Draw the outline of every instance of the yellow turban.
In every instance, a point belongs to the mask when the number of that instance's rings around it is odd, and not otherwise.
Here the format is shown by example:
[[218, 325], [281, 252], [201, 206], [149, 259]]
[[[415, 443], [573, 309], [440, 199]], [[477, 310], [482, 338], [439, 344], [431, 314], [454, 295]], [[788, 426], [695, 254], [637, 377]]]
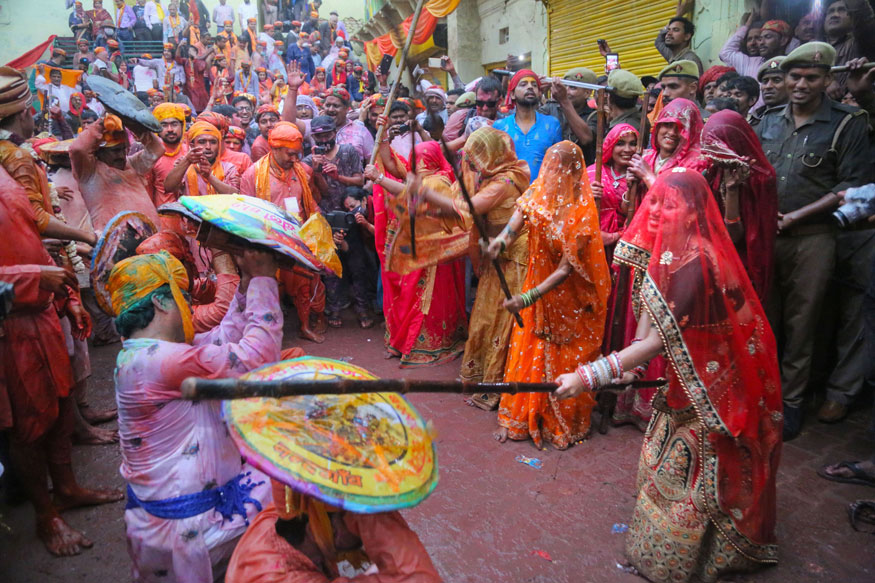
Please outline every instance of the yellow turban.
[[164, 102], [158, 105], [153, 110], [153, 114], [159, 122], [168, 119], [175, 119], [184, 124], [185, 122], [185, 114], [183, 108], [180, 104]]
[[218, 139], [221, 144], [222, 139], [222, 135], [219, 129], [214, 125], [205, 121], [196, 121], [189, 129], [186, 135], [187, 139], [191, 144], [198, 137], [205, 134], [211, 135]]
[[127, 136], [121, 119], [117, 116], [113, 114], [106, 114], [104, 120], [104, 130], [100, 147], [110, 148], [127, 143]]
[[110, 272], [108, 287], [111, 297], [113, 310], [117, 316], [128, 310], [162, 286], [168, 284], [181, 315], [186, 342], [192, 342], [194, 335], [194, 330], [191, 310], [188, 303], [182, 293], [183, 289], [188, 289], [189, 282], [186, 270], [181, 262], [165, 251], [154, 254], [132, 256], [117, 263]]

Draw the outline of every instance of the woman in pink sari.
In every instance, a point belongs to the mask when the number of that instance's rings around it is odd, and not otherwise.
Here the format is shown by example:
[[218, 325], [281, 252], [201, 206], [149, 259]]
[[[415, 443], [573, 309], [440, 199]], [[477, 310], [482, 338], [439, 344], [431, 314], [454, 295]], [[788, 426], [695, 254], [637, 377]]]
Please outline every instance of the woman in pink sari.
[[[375, 241], [381, 264], [384, 315], [386, 322], [386, 338], [387, 358], [400, 357], [400, 367], [435, 365], [458, 357], [464, 348], [467, 326], [464, 286], [464, 262], [460, 259], [415, 270], [403, 275], [387, 270], [388, 261], [387, 252], [395, 243], [398, 222], [395, 204], [407, 204], [401, 195], [406, 192], [404, 182], [411, 165], [383, 143], [381, 147], [380, 167], [369, 166], [364, 176], [374, 181]], [[416, 173], [437, 188], [449, 189], [456, 180], [452, 168], [443, 156], [437, 142], [426, 142], [416, 145]]]
[[637, 147], [638, 132], [632, 125], [623, 123], [613, 127], [605, 138], [603, 146], [601, 182], [596, 181], [595, 164], [588, 166], [587, 173], [594, 197], [600, 200], [600, 226], [607, 259], [609, 264], [612, 260], [614, 246], [622, 235], [625, 228], [627, 205], [626, 194], [628, 190], [626, 174]]

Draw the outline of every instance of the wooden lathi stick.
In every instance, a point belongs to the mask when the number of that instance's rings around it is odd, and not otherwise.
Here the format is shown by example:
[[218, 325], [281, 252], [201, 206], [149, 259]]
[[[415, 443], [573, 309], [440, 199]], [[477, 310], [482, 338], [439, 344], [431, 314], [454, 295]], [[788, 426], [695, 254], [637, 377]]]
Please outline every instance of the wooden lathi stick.
[[[481, 240], [488, 245], [489, 239], [486, 221], [483, 215], [477, 213], [473, 204], [472, 199], [465, 185], [461, 168], [458, 166], [456, 156], [449, 148], [446, 143], [445, 139], [441, 137], [440, 141], [443, 152], [447, 160], [453, 169], [462, 194], [471, 214]], [[491, 262], [497, 274], [500, 286], [506, 298], [510, 300], [513, 296], [509, 289], [506, 279], [498, 258], [494, 258]], [[520, 314], [517, 312], [512, 314], [519, 328], [524, 328], [524, 323]]]
[[[597, 92], [597, 126], [596, 135], [595, 172], [595, 181], [601, 184], [602, 180], [603, 160], [602, 162], [603, 152], [605, 113], [604, 109], [605, 105], [605, 90], [600, 88]], [[597, 198], [596, 203], [597, 210], [600, 217], [601, 200]]]
[[[406, 68], [408, 56], [413, 40], [418, 22], [426, 0], [419, 0], [413, 13], [406, 41], [402, 51], [397, 72], [397, 76], [394, 82], [386, 101], [385, 110], [387, 116], [391, 108], [401, 85], [401, 81], [402, 73]], [[374, 164], [376, 160], [380, 143], [386, 130], [386, 125], [382, 125], [378, 127], [375, 139], [375, 145], [370, 160], [370, 164]]]
[[[224, 400], [255, 397], [272, 398], [312, 395], [338, 395], [383, 392], [406, 393], [432, 393], [469, 394], [485, 392], [494, 393], [542, 393], [555, 391], [559, 385], [551, 383], [477, 383], [458, 381], [439, 381], [396, 379], [364, 380], [343, 379], [322, 381], [296, 380], [274, 380], [208, 379], [191, 377], [182, 382], [181, 390], [184, 400]], [[666, 383], [661, 381], [638, 381], [628, 384], [614, 384], [603, 387], [598, 391], [624, 390], [628, 388], [641, 389], [660, 387]]]

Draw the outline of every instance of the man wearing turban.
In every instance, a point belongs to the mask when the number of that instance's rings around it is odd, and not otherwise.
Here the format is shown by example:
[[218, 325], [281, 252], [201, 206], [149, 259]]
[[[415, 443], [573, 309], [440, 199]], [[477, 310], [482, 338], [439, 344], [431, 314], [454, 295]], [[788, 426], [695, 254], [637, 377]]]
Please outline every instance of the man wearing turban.
[[271, 131], [279, 121], [280, 117], [279, 111], [273, 104], [264, 104], [259, 107], [256, 113], [255, 120], [258, 126], [259, 131], [259, 135], [254, 141], [251, 148], [251, 155], [253, 162], [256, 162], [264, 156], [268, 154], [269, 150], [268, 137]]
[[278, 268], [272, 252], [247, 250], [236, 259], [241, 272], [241, 283], [222, 322], [207, 333], [195, 335], [191, 312], [186, 296], [188, 281], [185, 267], [167, 252], [133, 256], [117, 263], [110, 274], [108, 286], [119, 332], [124, 339], [115, 372], [122, 459], [120, 472], [127, 482], [126, 531], [134, 581], [153, 580], [157, 573], [165, 574], [167, 580], [213, 582], [213, 567], [227, 560], [248, 523], [270, 498], [270, 485], [265, 475], [244, 463], [221, 418], [219, 402], [195, 403], [181, 399], [180, 385], [187, 377], [230, 378], [279, 359], [283, 321], [274, 274]]
[[520, 70], [512, 77], [508, 87], [505, 105], [515, 111], [506, 118], [496, 121], [492, 126], [510, 135], [514, 143], [518, 158], [527, 162], [531, 173], [531, 182], [537, 179], [541, 164], [548, 149], [563, 139], [561, 125], [557, 119], [539, 112], [541, 92], [541, 84], [539, 76], [531, 70]]
[[164, 146], [163, 154], [146, 175], [146, 185], [153, 203], [156, 208], [166, 203], [176, 201], [178, 197], [173, 193], [168, 194], [165, 190], [165, 181], [169, 173], [179, 159], [185, 156], [189, 148], [183, 139], [185, 132], [185, 114], [181, 105], [174, 103], [162, 103], [153, 109], [153, 113], [163, 128], [159, 134]]
[[196, 121], [186, 134], [190, 149], [168, 174], [165, 184], [166, 191], [190, 196], [237, 193], [240, 180], [237, 168], [233, 163], [221, 160], [223, 149], [222, 133], [217, 127], [205, 121]]
[[[71, 528], [58, 513], [63, 509], [121, 500], [121, 492], [83, 489], [75, 480], [71, 459], [75, 401], [69, 397], [74, 381], [59, 315], [70, 316], [76, 337], [83, 339], [90, 334], [90, 321], [81, 306], [76, 278], [69, 270], [57, 266], [42, 244], [41, 235], [62, 238], [71, 238], [56, 230], [56, 218], [34, 215], [38, 196], [42, 205], [48, 205], [46, 176], [27, 152], [18, 147], [33, 132], [33, 119], [30, 112], [31, 96], [25, 75], [20, 71], [7, 67], [0, 68], [0, 219], [4, 242], [0, 247], [0, 279], [13, 285], [15, 295], [10, 312], [0, 325], [0, 430], [8, 431], [11, 462], [27, 496], [35, 508], [37, 534], [52, 554], [60, 556], [74, 555], [93, 545], [84, 534]], [[51, 472], [54, 503], [47, 487], [47, 475]], [[93, 232], [88, 242], [94, 243]]]
[[166, 151], [162, 142], [155, 134], [144, 129], [134, 135], [144, 148], [132, 156], [128, 156], [129, 144], [128, 136], [120, 118], [112, 114], [108, 114], [103, 118], [88, 126], [76, 137], [69, 149], [73, 173], [79, 182], [80, 190], [96, 230], [101, 231], [113, 216], [123, 211], [134, 211], [142, 213], [157, 224], [158, 216], [143, 178]]
[[[301, 217], [304, 221], [319, 210], [313, 193], [317, 193], [312, 182], [312, 169], [301, 162], [303, 138], [297, 127], [289, 122], [280, 122], [268, 133], [269, 152], [245, 172], [241, 180], [240, 193], [266, 200]], [[325, 289], [318, 275], [303, 269], [297, 269], [293, 272], [281, 271], [280, 278], [288, 295], [292, 297], [301, 323], [300, 336], [315, 342], [322, 342], [324, 330]], [[318, 319], [315, 327], [311, 325], [310, 316], [311, 312]]]
[[[221, 162], [230, 162], [236, 167], [238, 176], [241, 176], [252, 164], [252, 160], [249, 155], [244, 151], [237, 152], [223, 147], [220, 156]], [[198, 121], [205, 121], [215, 126], [223, 136], [231, 125], [231, 119], [226, 115], [212, 111], [208, 111], [198, 115]], [[235, 125], [244, 129], [242, 122], [237, 123], [235, 119]], [[247, 141], [250, 135], [247, 134]]]

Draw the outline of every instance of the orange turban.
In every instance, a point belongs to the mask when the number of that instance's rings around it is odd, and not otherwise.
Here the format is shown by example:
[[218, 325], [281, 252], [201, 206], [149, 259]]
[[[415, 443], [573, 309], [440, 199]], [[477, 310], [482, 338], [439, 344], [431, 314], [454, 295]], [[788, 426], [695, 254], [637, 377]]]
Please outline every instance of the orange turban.
[[107, 113], [104, 118], [104, 131], [100, 147], [110, 148], [127, 143], [127, 136], [122, 121], [117, 115]]
[[137, 246], [136, 251], [136, 255], [144, 255], [158, 253], [162, 251], [166, 251], [181, 262], [188, 268], [194, 268], [195, 262], [187, 241], [180, 234], [170, 231], [163, 231], [149, 237]]
[[313, 18], [318, 18], [319, 16], [319, 15], [318, 11], [311, 11], [310, 15], [312, 19]]
[[206, 121], [199, 120], [190, 127], [186, 135], [188, 142], [193, 143], [200, 135], [210, 135], [215, 137], [221, 144], [222, 138], [222, 134], [216, 126]]
[[174, 49], [174, 45], [171, 43], [164, 43], [163, 47], [165, 51], [166, 50], [172, 50]]
[[268, 142], [271, 148], [280, 147], [284, 147], [296, 150], [301, 150], [303, 145], [303, 137], [296, 125], [289, 122], [279, 122], [269, 133]]
[[156, 106], [153, 110], [153, 115], [157, 118], [159, 122], [168, 119], [175, 119], [184, 124], [185, 120], [185, 114], [183, 109], [179, 104], [173, 103], [163, 103]]
[[200, 114], [196, 120], [206, 122], [217, 128], [224, 133], [230, 125], [230, 120], [224, 115], [212, 111], [208, 111]]

